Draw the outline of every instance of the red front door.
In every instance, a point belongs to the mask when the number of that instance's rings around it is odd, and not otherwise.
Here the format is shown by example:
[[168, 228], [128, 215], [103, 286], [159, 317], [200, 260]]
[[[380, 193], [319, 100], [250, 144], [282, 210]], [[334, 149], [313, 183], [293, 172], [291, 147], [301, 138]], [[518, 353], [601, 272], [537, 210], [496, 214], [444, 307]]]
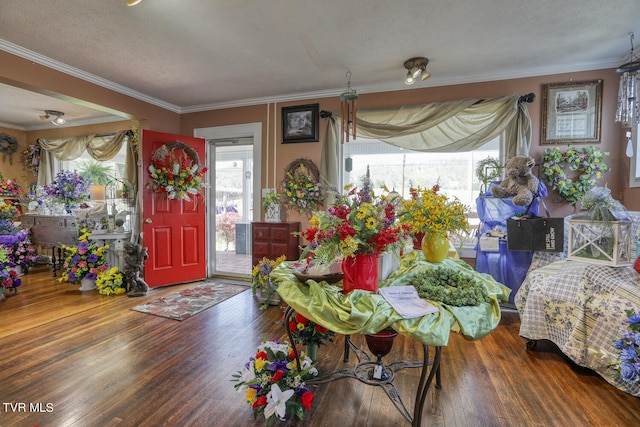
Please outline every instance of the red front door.
[[[155, 192], [148, 188], [150, 180], [149, 166], [154, 158], [161, 158], [163, 153], [168, 153], [162, 158], [166, 159], [173, 156], [179, 160], [185, 153], [190, 160], [194, 150], [200, 162], [200, 170], [206, 166], [204, 139], [143, 130], [142, 135], [143, 181], [143, 243], [148, 249], [148, 258], [145, 264], [144, 273], [145, 281], [152, 287], [195, 281], [206, 277], [206, 236], [205, 199], [203, 194], [190, 195], [191, 201], [169, 198], [167, 192]], [[184, 150], [185, 145], [191, 149]], [[156, 152], [161, 146], [163, 150]]]

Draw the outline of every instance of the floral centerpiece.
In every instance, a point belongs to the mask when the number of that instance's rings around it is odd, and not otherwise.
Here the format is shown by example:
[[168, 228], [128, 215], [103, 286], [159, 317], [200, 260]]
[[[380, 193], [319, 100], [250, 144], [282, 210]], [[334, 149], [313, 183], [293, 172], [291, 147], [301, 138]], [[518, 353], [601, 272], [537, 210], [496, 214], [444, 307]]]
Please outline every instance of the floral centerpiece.
[[255, 296], [259, 289], [263, 303], [259, 309], [264, 310], [269, 307], [269, 301], [273, 299], [276, 295], [279, 297], [274, 286], [271, 282], [269, 276], [273, 269], [282, 263], [287, 257], [283, 255], [273, 260], [264, 257], [252, 268], [252, 291]]
[[611, 366], [614, 371], [614, 378], [618, 379], [628, 384], [633, 384], [640, 381], [640, 312], [635, 312], [632, 310], [624, 310], [627, 315], [628, 331], [624, 333], [620, 339], [614, 343], [614, 348], [618, 350], [618, 362]]
[[0, 250], [0, 286], [2, 286], [3, 290], [7, 289], [11, 292], [15, 292], [17, 288], [21, 285], [21, 280], [18, 276], [18, 273], [14, 269], [15, 264], [10, 261], [6, 251], [4, 250]]
[[394, 205], [384, 196], [376, 196], [371, 187], [371, 183], [367, 172], [362, 189], [349, 186], [345, 187], [347, 194], [336, 194], [333, 204], [325, 211], [316, 211], [310, 219], [310, 227], [301, 233], [310, 243], [310, 257], [315, 260], [317, 266], [326, 266], [336, 261], [360, 254], [380, 255], [381, 253], [401, 249], [405, 246], [408, 227], [397, 223]]
[[4, 180], [0, 173], [0, 196], [21, 196], [22, 192], [21, 188], [18, 183], [12, 180]]
[[[602, 173], [610, 170], [604, 161], [604, 156], [609, 155], [609, 152], [602, 153], [598, 147], [592, 145], [582, 148], [575, 148], [570, 146], [564, 151], [557, 146], [545, 149], [545, 154], [541, 157], [542, 178], [549, 186], [559, 194], [559, 200], [564, 200], [573, 205], [584, 198], [585, 194], [596, 185], [596, 181], [602, 177]], [[571, 171], [576, 171], [581, 174], [574, 179], [567, 176], [565, 166]]]
[[19, 233], [23, 235], [23, 239], [15, 242], [8, 250], [8, 255], [9, 261], [26, 270], [31, 266], [35, 265], [37, 258], [36, 248], [31, 242], [28, 235], [28, 230], [21, 230]]
[[44, 192], [56, 202], [63, 203], [68, 210], [72, 207], [80, 204], [89, 200], [89, 193], [90, 181], [83, 177], [76, 171], [71, 171], [63, 170], [58, 173], [53, 181], [49, 184], [44, 186]]
[[96, 280], [96, 287], [101, 295], [120, 295], [126, 293], [127, 290], [123, 275], [119, 270], [117, 266], [110, 268], [110, 269], [98, 272]]
[[62, 249], [68, 253], [63, 263], [62, 275], [58, 282], [62, 282], [79, 283], [83, 278], [92, 279], [96, 279], [99, 273], [107, 270], [105, 250], [109, 248], [109, 245], [99, 246], [94, 242], [89, 240], [90, 232], [85, 228], [80, 230], [79, 242], [77, 247], [70, 247], [63, 244]]
[[295, 354], [291, 346], [271, 341], [267, 341], [258, 347], [256, 354], [245, 365], [241, 371], [233, 375], [233, 381], [238, 382], [234, 386], [238, 392], [244, 392], [247, 402], [251, 407], [255, 417], [264, 416], [269, 426], [278, 421], [283, 421], [287, 418], [294, 418], [303, 419], [305, 410], [310, 410], [314, 400], [314, 395], [304, 382], [318, 375], [317, 370], [310, 359], [305, 356], [300, 359], [301, 366], [297, 366]]
[[199, 164], [193, 157], [194, 150], [189, 147], [189, 152], [193, 152], [192, 157], [188, 157], [184, 148], [181, 156], [175, 156], [174, 149], [164, 146], [158, 149], [148, 170], [151, 178], [147, 186], [154, 192], [166, 192], [168, 199], [176, 199], [180, 200], [191, 201], [191, 196], [199, 194], [204, 187], [204, 183], [203, 178], [207, 171], [206, 167], [200, 169]]
[[309, 345], [310, 344], [319, 346], [322, 345], [327, 341], [332, 342], [335, 335], [335, 333], [320, 325], [315, 323], [298, 313], [294, 312], [288, 325], [289, 332], [291, 332], [295, 342], [305, 345]]
[[468, 220], [466, 215], [469, 209], [457, 199], [450, 200], [445, 194], [439, 192], [440, 188], [438, 184], [429, 189], [418, 188], [410, 188], [411, 199], [401, 201], [401, 206], [398, 216], [400, 223], [406, 225], [412, 233], [416, 234], [423, 233], [427, 235], [433, 235], [437, 234], [446, 235], [453, 232], [460, 231], [467, 231], [469, 226]]
[[15, 204], [12, 200], [5, 199], [0, 196], [0, 219], [4, 219], [9, 220], [17, 219], [20, 215], [20, 213]]
[[[322, 206], [324, 198], [322, 191], [322, 186], [315, 172], [316, 167], [310, 161], [303, 159], [299, 159], [293, 162], [285, 172], [285, 175], [281, 183], [281, 196], [284, 204], [290, 208], [299, 212], [308, 214]], [[314, 170], [310, 170], [310, 168], [315, 168]]]

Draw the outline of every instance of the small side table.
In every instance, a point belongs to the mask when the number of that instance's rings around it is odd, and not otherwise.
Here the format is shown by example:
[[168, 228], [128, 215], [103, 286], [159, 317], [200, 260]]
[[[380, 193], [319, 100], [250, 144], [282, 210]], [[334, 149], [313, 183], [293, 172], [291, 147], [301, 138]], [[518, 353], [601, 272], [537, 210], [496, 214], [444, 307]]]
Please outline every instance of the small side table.
[[131, 237], [131, 231], [121, 233], [90, 234], [92, 235], [88, 238], [91, 240], [102, 246], [109, 245], [109, 248], [106, 252], [106, 256], [107, 264], [112, 267], [117, 266], [119, 270], [123, 270], [124, 266], [124, 244], [130, 241]]

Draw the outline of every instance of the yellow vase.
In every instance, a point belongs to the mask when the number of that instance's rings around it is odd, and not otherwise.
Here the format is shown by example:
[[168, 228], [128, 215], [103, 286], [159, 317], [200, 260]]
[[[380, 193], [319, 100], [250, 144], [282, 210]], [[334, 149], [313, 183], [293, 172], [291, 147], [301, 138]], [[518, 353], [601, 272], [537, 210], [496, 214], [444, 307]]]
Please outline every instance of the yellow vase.
[[422, 243], [422, 250], [427, 261], [434, 263], [440, 263], [447, 258], [449, 251], [449, 242], [446, 235], [440, 234], [429, 234], [429, 233], [424, 236]]

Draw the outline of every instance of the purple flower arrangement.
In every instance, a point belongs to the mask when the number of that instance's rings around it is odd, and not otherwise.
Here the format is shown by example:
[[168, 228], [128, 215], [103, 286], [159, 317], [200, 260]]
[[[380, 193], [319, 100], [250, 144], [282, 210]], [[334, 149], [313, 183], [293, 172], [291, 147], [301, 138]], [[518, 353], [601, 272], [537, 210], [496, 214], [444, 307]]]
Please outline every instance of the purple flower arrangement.
[[19, 278], [17, 273], [14, 269], [14, 265], [8, 258], [6, 251], [0, 250], [0, 286], [7, 288], [13, 288], [14, 290], [21, 285], [21, 279]]
[[59, 202], [64, 203], [67, 208], [89, 200], [89, 188], [91, 184], [89, 180], [79, 175], [77, 171], [69, 171], [63, 170], [58, 173], [52, 183], [45, 186], [46, 194]]
[[626, 383], [631, 384], [637, 383], [640, 379], [640, 312], [635, 312], [632, 310], [626, 310], [628, 327], [628, 332], [624, 333], [621, 338], [613, 345], [618, 351], [618, 357], [619, 363], [614, 366], [614, 376]]

